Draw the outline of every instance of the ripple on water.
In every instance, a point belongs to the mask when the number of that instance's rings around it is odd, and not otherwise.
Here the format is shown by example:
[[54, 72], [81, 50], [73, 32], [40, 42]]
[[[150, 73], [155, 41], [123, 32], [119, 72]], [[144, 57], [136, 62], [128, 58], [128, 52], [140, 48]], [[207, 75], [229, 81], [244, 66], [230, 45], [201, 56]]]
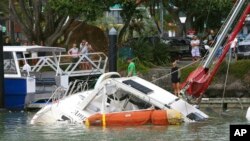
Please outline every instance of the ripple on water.
[[39, 125], [33, 125], [29, 124], [30, 121], [34, 113], [30, 112], [0, 112], [0, 140], [36, 141], [47, 140], [79, 140], [90, 141], [94, 140], [103, 141], [146, 141], [162, 141], [169, 140], [173, 141], [177, 140], [196, 141], [212, 141], [216, 140], [225, 141], [229, 140], [229, 124], [248, 124], [247, 120], [244, 118], [245, 112], [238, 109], [234, 110], [228, 111], [226, 113], [220, 114], [216, 111], [208, 113], [210, 117], [207, 121], [200, 122], [194, 123], [187, 123], [177, 126], [153, 126], [145, 125], [147, 126], [127, 127], [110, 127], [106, 128], [96, 127], [85, 128], [83, 125], [77, 124], [65, 124]]

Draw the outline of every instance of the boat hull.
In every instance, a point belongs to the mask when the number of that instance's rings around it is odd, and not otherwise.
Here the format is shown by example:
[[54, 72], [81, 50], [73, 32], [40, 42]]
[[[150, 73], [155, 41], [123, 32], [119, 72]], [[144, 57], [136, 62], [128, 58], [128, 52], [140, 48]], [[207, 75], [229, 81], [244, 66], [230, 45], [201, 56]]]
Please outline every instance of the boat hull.
[[27, 94], [30, 94], [35, 93], [35, 79], [31, 77], [23, 77], [19, 78], [5, 78], [4, 81], [4, 107], [11, 110], [21, 110], [25, 108], [26, 104], [26, 98]]

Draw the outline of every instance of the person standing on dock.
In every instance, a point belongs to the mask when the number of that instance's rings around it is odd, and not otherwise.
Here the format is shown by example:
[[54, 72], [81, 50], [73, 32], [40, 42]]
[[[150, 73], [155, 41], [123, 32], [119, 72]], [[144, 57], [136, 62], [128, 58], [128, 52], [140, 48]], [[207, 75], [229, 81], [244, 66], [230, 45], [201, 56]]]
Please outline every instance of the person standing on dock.
[[238, 44], [237, 45], [238, 41], [238, 40], [236, 37], [231, 43], [230, 48], [231, 54], [231, 58], [233, 56], [235, 59], [236, 62], [238, 58], [237, 57], [237, 50]]
[[72, 58], [72, 62], [75, 63], [78, 61], [78, 51], [79, 53], [77, 46], [76, 42], [75, 44], [74, 42], [72, 48], [68, 50], [68, 56], [69, 54]]
[[[31, 52], [31, 56], [32, 60], [30, 61], [32, 61], [32, 65], [36, 65], [36, 64], [38, 61], [38, 52]], [[32, 46], [37, 46], [36, 42], [33, 40], [31, 43]]]
[[210, 47], [214, 44], [215, 38], [216, 36], [214, 35], [216, 35], [214, 31], [214, 30], [211, 29], [209, 32], [208, 38], [207, 39], [207, 43]]
[[171, 64], [173, 65], [171, 69], [171, 81], [174, 92], [174, 93], [178, 98], [180, 94], [180, 76], [181, 74], [179, 68], [177, 66], [177, 60], [176, 60]]
[[[82, 67], [80, 68], [87, 70], [87, 69], [91, 69], [91, 65], [89, 61], [87, 60], [90, 59], [89, 56], [89, 51], [93, 51], [91, 44], [89, 44], [86, 40], [82, 40], [82, 43], [80, 45], [80, 54], [84, 55], [85, 57], [84, 59], [83, 57], [82, 63]], [[89, 59], [86, 59], [87, 58]]]
[[129, 64], [128, 67], [127, 71], [128, 71], [127, 77], [136, 76], [136, 68], [135, 64], [132, 59], [133, 58], [128, 57], [127, 60]]
[[191, 43], [190, 43], [192, 48], [191, 52], [192, 56], [192, 60], [195, 61], [199, 59], [200, 57], [200, 49], [199, 51], [200, 40], [197, 38], [198, 37], [194, 35], [192, 41], [191, 39]]

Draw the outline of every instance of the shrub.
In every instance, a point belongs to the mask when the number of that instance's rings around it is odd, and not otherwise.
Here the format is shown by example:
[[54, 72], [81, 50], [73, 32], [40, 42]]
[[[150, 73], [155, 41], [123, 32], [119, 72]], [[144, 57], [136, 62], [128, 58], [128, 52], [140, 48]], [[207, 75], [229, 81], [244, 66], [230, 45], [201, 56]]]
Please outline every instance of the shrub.
[[166, 48], [166, 45], [164, 43], [160, 42], [155, 42], [157, 43], [153, 44], [154, 49], [153, 50], [153, 63], [156, 65], [164, 65], [169, 63], [170, 62], [170, 58], [171, 58], [169, 53]]
[[[232, 75], [237, 78], [242, 79], [243, 79], [245, 73], [246, 75], [250, 70], [249, 68], [250, 64], [250, 60], [237, 60], [239, 61], [230, 63], [229, 70], [229, 75]], [[221, 75], [226, 74], [228, 67], [228, 66], [227, 62], [224, 61], [220, 66], [219, 70], [218, 71], [218, 75]]]
[[250, 60], [239, 60], [235, 63], [232, 63], [230, 67], [229, 73], [235, 76], [236, 78], [243, 79], [245, 73], [246, 74], [248, 73], [250, 69], [249, 68], [250, 64]]
[[129, 45], [132, 49], [134, 53], [135, 57], [137, 57], [142, 63], [147, 64], [149, 62], [153, 62], [153, 48], [151, 44], [150, 46], [150, 42], [144, 38], [140, 38], [136, 40], [132, 40]]
[[137, 58], [140, 62], [141, 63], [148, 67], [156, 65], [164, 65], [168, 63], [169, 63], [170, 58], [169, 53], [166, 48], [166, 46], [165, 44], [161, 42], [160, 38], [156, 37], [139, 37], [141, 38], [136, 38], [132, 39], [126, 43], [126, 47], [132, 48], [133, 52], [133, 56]]

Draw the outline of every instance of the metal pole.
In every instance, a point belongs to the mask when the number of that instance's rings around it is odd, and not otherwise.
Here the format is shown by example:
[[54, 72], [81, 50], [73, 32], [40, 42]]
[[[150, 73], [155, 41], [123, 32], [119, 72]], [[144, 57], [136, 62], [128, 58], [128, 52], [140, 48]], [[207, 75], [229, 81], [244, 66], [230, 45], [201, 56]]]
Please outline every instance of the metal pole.
[[116, 49], [117, 39], [117, 30], [116, 32], [115, 28], [111, 28], [109, 32], [109, 56], [108, 54], [109, 58], [109, 72], [116, 72], [117, 70], [117, 53]]
[[0, 19], [0, 108], [4, 108], [4, 70], [3, 55], [3, 38], [2, 29], [2, 25], [1, 16]]
[[[10, 37], [11, 41], [11, 44], [14, 44], [15, 42], [15, 34], [14, 30], [15, 26], [14, 25], [14, 20], [13, 22], [11, 12], [9, 12], [9, 23], [10, 35], [11, 39]], [[11, 10], [11, 4], [9, 0], [9, 11], [12, 11]]]
[[187, 37], [186, 36], [186, 26], [184, 22], [183, 24], [183, 38]]
[[163, 26], [164, 28], [163, 23], [164, 25], [164, 18], [163, 20], [164, 16], [163, 9], [163, 5], [162, 0], [160, 0], [159, 4], [160, 2], [159, 7], [160, 5], [160, 15], [161, 27], [160, 25], [161, 31], [161, 36], [163, 36], [164, 32]]

